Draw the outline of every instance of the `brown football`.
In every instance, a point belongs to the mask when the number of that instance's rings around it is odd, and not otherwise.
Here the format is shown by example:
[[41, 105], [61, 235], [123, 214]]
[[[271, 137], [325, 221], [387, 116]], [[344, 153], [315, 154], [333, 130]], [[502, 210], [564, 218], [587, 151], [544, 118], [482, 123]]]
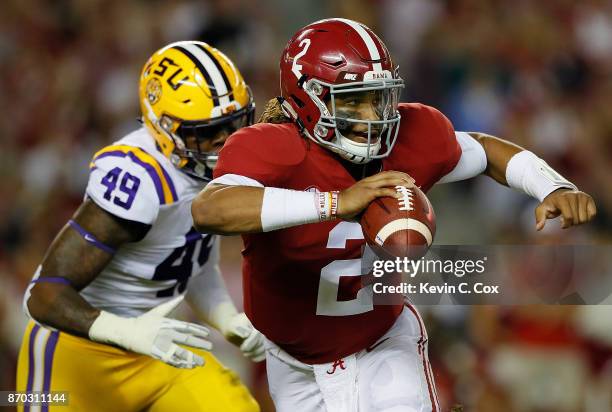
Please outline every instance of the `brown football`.
[[400, 199], [389, 197], [378, 198], [369, 205], [361, 218], [361, 224], [365, 239], [380, 259], [393, 259], [397, 257], [407, 257], [411, 259], [417, 259], [425, 255], [434, 238], [436, 227], [434, 209], [426, 196], [418, 187], [410, 188], [403, 186], [397, 186], [396, 191], [401, 195]]

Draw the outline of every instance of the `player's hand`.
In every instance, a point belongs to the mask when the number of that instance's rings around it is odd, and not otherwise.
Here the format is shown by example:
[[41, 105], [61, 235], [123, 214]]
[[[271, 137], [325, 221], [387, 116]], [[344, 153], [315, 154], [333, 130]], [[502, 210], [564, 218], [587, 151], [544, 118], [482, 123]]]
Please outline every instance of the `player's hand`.
[[547, 196], [537, 207], [535, 211], [536, 227], [538, 231], [544, 228], [546, 220], [555, 218], [561, 215], [562, 227], [563, 229], [588, 222], [592, 220], [596, 214], [596, 206], [592, 197], [586, 193], [580, 191], [568, 189], [558, 189]]
[[183, 345], [204, 350], [212, 350], [212, 343], [207, 340], [210, 331], [205, 327], [192, 323], [172, 319], [165, 317], [183, 300], [183, 296], [179, 296], [152, 309], [139, 317], [131, 318], [121, 317], [102, 311], [89, 330], [89, 337], [95, 341], [117, 345], [127, 350], [152, 357], [178, 368], [191, 368], [204, 365], [204, 359], [194, 353], [179, 346]]
[[338, 199], [338, 210], [337, 214], [338, 218], [345, 220], [351, 220], [360, 213], [375, 199], [379, 197], [399, 197], [394, 186], [399, 186], [414, 187], [416, 181], [406, 173], [394, 171], [384, 171], [356, 182], [354, 185], [340, 192]]
[[265, 359], [264, 336], [257, 330], [253, 326], [245, 313], [239, 313], [232, 317], [223, 327], [222, 332], [226, 339], [240, 348], [244, 356], [250, 359], [254, 362], [259, 362]]

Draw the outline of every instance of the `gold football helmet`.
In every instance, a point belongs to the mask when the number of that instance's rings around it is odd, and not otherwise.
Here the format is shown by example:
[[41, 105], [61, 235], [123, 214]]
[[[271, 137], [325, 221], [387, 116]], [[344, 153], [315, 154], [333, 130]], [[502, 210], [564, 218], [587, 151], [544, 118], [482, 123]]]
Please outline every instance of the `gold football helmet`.
[[204, 179], [210, 179], [218, 157], [216, 152], [200, 151], [201, 143], [207, 139], [212, 139], [224, 130], [229, 134], [238, 129], [253, 124], [255, 104], [250, 90], [240, 73], [231, 60], [218, 50], [203, 42], [195, 41], [183, 41], [170, 44], [154, 53], [145, 65], [142, 71], [139, 84], [139, 96], [144, 124], [155, 139], [160, 150], [171, 160], [174, 165], [189, 174]]

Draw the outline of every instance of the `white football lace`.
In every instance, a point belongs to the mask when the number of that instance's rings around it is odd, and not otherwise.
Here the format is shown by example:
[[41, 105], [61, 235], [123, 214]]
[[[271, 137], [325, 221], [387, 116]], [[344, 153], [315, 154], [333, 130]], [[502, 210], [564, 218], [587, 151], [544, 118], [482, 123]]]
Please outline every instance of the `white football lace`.
[[414, 194], [413, 194], [412, 190], [404, 186], [396, 186], [396, 191], [402, 196], [398, 200], [400, 205], [399, 210], [404, 211], [410, 211], [414, 210], [413, 206], [413, 198]]

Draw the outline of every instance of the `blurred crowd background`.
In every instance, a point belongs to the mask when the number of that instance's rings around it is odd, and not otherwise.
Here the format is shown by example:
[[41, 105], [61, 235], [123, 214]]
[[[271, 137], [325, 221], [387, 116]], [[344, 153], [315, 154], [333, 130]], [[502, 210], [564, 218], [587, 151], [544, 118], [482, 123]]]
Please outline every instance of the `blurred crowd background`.
[[[561, 232], [558, 222], [548, 222], [543, 233], [536, 233], [533, 212], [537, 202], [482, 177], [469, 182], [437, 186], [430, 193], [438, 218], [438, 244], [612, 243], [612, 2], [608, 0], [511, 0], [256, 0], [139, 0], [3, 0], [0, 6], [0, 291], [0, 391], [14, 388], [16, 357], [26, 319], [21, 310], [21, 296], [48, 245], [82, 199], [91, 153], [138, 127], [137, 85], [141, 67], [151, 53], [172, 40], [201, 39], [224, 51], [235, 62], [254, 91], [259, 111], [278, 91], [278, 60], [285, 43], [297, 29], [319, 18], [338, 16], [358, 20], [370, 26], [387, 44], [406, 82], [403, 101], [420, 101], [441, 109], [459, 130], [489, 132], [529, 148], [595, 198], [599, 208], [595, 224]], [[469, 411], [538, 411], [612, 411], [612, 306], [475, 307], [421, 307], [429, 330], [430, 355], [444, 410], [459, 402]], [[260, 401], [264, 411], [273, 411], [266, 389], [264, 368], [246, 364], [235, 349], [218, 342], [219, 357], [239, 371]], [[236, 302], [240, 302], [240, 238], [223, 239], [223, 270]]]

